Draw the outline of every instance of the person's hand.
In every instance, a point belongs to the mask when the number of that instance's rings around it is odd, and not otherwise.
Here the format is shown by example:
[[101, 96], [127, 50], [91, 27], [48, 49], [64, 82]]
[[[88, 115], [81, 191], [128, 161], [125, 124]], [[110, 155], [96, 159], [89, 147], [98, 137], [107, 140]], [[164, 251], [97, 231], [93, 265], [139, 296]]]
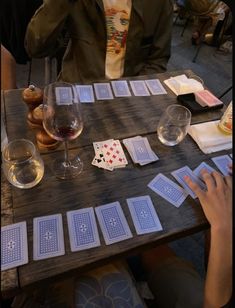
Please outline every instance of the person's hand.
[[213, 229], [218, 229], [231, 228], [232, 224], [232, 178], [230, 175], [225, 177], [221, 174], [219, 172], [215, 171], [210, 174], [205, 170], [202, 170], [201, 174], [204, 181], [207, 187], [206, 191], [202, 190], [197, 184], [190, 179], [190, 177], [185, 176], [185, 181], [198, 197], [202, 207], [205, 215], [210, 224]]

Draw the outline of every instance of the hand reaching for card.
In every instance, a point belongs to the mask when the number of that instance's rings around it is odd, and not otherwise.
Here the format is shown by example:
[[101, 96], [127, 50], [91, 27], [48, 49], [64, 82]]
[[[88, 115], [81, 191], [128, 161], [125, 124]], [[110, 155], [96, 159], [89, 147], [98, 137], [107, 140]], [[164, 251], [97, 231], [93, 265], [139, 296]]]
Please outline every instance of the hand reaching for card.
[[195, 193], [198, 197], [202, 206], [204, 212], [212, 228], [218, 229], [231, 227], [232, 221], [232, 176], [224, 176], [219, 173], [215, 171], [210, 174], [205, 170], [202, 170], [201, 174], [202, 178], [205, 183], [207, 187], [206, 191], [203, 190], [194, 182], [186, 175], [185, 180], [190, 187]]

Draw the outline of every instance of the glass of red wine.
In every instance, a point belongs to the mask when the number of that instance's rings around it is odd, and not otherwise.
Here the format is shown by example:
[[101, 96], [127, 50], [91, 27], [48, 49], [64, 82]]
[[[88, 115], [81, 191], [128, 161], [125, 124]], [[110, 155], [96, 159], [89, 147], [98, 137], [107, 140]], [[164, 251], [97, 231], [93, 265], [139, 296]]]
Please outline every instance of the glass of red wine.
[[43, 108], [43, 127], [50, 136], [56, 140], [64, 142], [65, 147], [64, 156], [62, 157], [58, 154], [58, 158], [54, 161], [53, 170], [56, 176], [61, 179], [71, 179], [77, 176], [83, 170], [83, 164], [78, 156], [72, 157], [74, 158], [69, 157], [68, 145], [68, 141], [76, 139], [81, 133], [83, 129], [83, 123], [80, 104], [77, 98], [75, 85], [63, 82], [54, 82], [45, 87], [44, 91]]

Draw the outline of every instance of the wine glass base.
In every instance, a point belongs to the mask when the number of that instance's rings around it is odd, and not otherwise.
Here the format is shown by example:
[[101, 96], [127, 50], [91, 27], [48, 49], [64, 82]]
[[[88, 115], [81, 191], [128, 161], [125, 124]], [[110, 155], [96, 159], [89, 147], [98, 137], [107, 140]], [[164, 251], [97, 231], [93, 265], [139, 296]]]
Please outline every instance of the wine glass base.
[[82, 172], [83, 168], [83, 164], [79, 157], [76, 157], [72, 159], [67, 163], [62, 159], [57, 159], [54, 161], [53, 168], [54, 173], [57, 178], [64, 179], [72, 179], [79, 175]]

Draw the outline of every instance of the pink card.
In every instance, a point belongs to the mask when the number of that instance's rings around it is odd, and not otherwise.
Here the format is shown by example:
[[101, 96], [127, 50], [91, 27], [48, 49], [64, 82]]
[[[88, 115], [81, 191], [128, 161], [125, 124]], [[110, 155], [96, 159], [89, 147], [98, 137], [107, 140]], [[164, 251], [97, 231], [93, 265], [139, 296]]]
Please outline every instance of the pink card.
[[223, 104], [223, 102], [221, 101], [209, 91], [207, 90], [201, 90], [203, 91], [199, 91], [193, 94], [195, 94], [195, 99], [199, 104], [203, 106], [207, 106], [211, 107], [217, 105]]

